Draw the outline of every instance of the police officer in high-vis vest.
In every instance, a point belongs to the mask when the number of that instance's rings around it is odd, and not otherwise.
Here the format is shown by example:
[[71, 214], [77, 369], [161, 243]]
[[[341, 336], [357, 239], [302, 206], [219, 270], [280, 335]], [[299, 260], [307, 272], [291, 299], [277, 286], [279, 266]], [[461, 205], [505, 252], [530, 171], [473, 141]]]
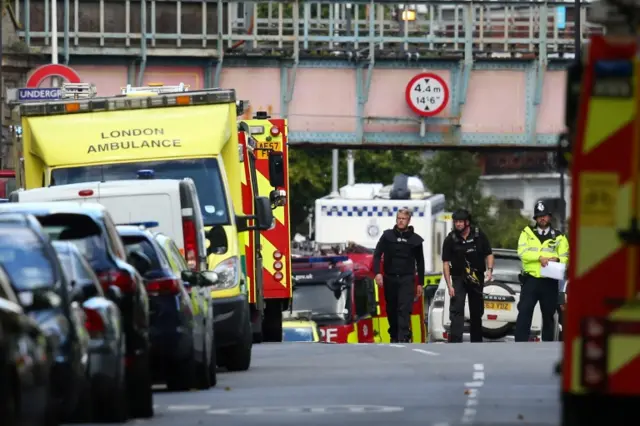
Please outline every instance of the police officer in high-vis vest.
[[535, 226], [528, 226], [521, 232], [518, 243], [518, 255], [522, 262], [522, 269], [523, 275], [515, 334], [515, 341], [529, 341], [533, 313], [536, 305], [539, 301], [543, 320], [542, 341], [550, 341], [554, 339], [555, 324], [554, 317], [558, 304], [558, 280], [541, 277], [541, 268], [545, 266], [550, 262], [560, 262], [565, 264], [568, 262], [569, 246], [566, 235], [550, 226], [551, 214], [544, 202], [538, 202], [534, 209]]

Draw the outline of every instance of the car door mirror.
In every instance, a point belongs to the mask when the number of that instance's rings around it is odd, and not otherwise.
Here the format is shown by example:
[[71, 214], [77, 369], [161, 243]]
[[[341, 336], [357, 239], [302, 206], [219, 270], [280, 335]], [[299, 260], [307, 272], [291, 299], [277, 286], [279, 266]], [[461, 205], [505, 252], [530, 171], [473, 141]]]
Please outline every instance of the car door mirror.
[[117, 287], [112, 285], [107, 288], [105, 294], [107, 298], [114, 302], [119, 302], [122, 298], [122, 294], [121, 290]]
[[256, 211], [256, 226], [258, 230], [269, 230], [273, 226], [274, 218], [271, 208], [270, 200], [266, 197], [257, 197], [255, 205]]
[[135, 268], [142, 277], [151, 269], [151, 260], [144, 254], [138, 251], [131, 251], [127, 257], [127, 262]]
[[284, 156], [282, 152], [276, 151], [270, 151], [268, 155], [269, 171], [269, 181], [271, 186], [275, 188], [283, 187], [285, 183]]
[[219, 277], [217, 273], [212, 271], [204, 271], [199, 274], [200, 279], [198, 281], [197, 285], [201, 287], [205, 287], [212, 286], [217, 284], [219, 280]]
[[185, 270], [181, 271], [181, 279], [190, 286], [196, 286], [198, 282], [199, 274], [191, 270]]

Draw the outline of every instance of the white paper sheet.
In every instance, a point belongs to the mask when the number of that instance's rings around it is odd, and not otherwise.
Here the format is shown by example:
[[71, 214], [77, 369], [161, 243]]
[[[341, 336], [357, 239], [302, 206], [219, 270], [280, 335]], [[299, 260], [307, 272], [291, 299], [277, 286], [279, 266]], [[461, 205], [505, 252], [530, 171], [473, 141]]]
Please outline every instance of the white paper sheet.
[[546, 267], [541, 267], [541, 276], [544, 277], [559, 280], [565, 280], [565, 275], [566, 267], [564, 264], [557, 262], [549, 261]]

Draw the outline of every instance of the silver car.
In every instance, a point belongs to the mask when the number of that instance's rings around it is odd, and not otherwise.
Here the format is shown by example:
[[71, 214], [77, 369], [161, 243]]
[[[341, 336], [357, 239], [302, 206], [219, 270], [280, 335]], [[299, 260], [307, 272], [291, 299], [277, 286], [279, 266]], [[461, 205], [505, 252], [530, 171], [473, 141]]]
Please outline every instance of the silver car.
[[[121, 295], [120, 290], [112, 285], [105, 292], [88, 262], [73, 243], [66, 241], [56, 241], [52, 243], [70, 284], [69, 292], [73, 301], [81, 305], [85, 313], [85, 327], [90, 337], [89, 350], [88, 374], [92, 384], [93, 416], [95, 420], [126, 421], [128, 417], [126, 400], [125, 373], [125, 335], [117, 302]], [[103, 408], [106, 399], [119, 399], [118, 403], [112, 405], [107, 413]]]

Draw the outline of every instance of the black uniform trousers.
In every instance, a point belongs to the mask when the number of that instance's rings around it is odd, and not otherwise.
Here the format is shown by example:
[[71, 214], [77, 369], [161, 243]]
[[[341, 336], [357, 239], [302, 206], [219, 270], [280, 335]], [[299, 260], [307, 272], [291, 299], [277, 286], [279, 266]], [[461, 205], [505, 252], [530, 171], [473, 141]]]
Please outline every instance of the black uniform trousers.
[[533, 277], [529, 275], [525, 275], [520, 295], [520, 300], [518, 306], [518, 314], [515, 333], [515, 341], [520, 342], [524, 342], [529, 341], [532, 318], [536, 304], [539, 302], [542, 316], [542, 341], [554, 341], [555, 327], [554, 315], [558, 307], [558, 281], [554, 279]]
[[465, 303], [467, 296], [469, 301], [470, 323], [470, 338], [471, 342], [483, 342], [482, 333], [482, 317], [484, 313], [483, 282], [482, 277], [479, 285], [468, 282], [464, 277], [452, 276], [451, 279], [455, 294], [450, 303], [450, 319], [451, 323], [450, 327], [449, 338], [449, 343], [461, 343], [463, 340], [464, 327]]
[[414, 273], [410, 275], [385, 275], [383, 282], [384, 295], [386, 303], [386, 311], [389, 324], [389, 334], [392, 342], [400, 341], [407, 342], [411, 342], [411, 315], [416, 289]]

